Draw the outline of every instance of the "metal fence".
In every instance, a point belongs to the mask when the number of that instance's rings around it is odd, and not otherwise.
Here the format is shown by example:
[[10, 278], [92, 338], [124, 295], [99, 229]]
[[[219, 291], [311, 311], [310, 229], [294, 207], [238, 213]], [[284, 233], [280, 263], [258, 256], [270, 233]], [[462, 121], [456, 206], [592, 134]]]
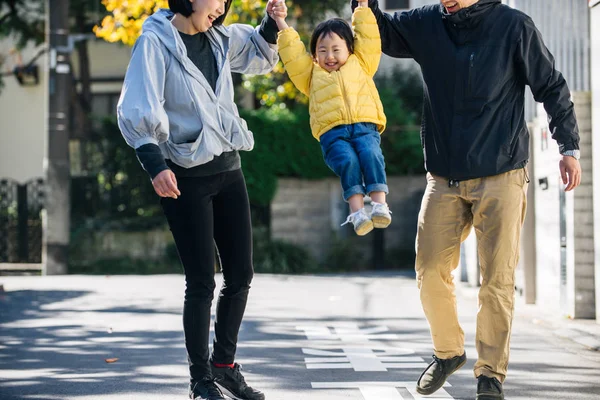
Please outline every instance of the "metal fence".
[[41, 263], [42, 257], [42, 223], [41, 214], [44, 203], [44, 183], [42, 179], [34, 179], [22, 184], [10, 179], [0, 179], [0, 263]]

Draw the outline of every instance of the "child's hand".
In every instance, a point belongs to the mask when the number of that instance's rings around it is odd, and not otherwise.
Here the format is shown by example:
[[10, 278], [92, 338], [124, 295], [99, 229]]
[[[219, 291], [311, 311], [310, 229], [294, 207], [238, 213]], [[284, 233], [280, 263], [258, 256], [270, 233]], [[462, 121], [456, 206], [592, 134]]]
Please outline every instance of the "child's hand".
[[278, 26], [280, 30], [284, 29], [288, 27], [286, 22], [284, 21], [287, 16], [287, 7], [284, 0], [269, 0], [267, 4], [267, 12], [269, 16], [274, 19]]

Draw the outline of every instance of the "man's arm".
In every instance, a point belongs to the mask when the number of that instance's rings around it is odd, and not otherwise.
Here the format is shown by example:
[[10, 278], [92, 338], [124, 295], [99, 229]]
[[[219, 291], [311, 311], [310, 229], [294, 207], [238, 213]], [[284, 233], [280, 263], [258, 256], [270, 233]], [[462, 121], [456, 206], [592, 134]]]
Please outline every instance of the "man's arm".
[[[393, 16], [387, 13], [382, 12], [379, 7], [378, 0], [369, 0], [368, 4], [376, 18], [380, 33], [382, 45], [382, 52], [389, 56], [399, 58], [413, 58], [413, 54], [410, 48], [408, 40], [408, 34], [413, 24], [410, 17], [411, 13], [395, 13]], [[358, 0], [351, 0], [352, 12], [358, 5]]]
[[536, 101], [543, 103], [550, 120], [549, 125], [553, 138], [558, 142], [561, 153], [568, 150], [579, 150], [579, 134], [573, 104], [570, 99], [570, 90], [562, 74], [555, 69], [554, 58], [544, 44], [540, 33], [536, 28], [532, 20], [528, 18], [524, 20], [523, 29], [518, 44], [516, 54], [520, 69], [527, 83], [530, 87]]
[[570, 99], [570, 92], [567, 84], [562, 74], [555, 69], [554, 58], [544, 44], [541, 35], [530, 18], [525, 18], [522, 31], [517, 46], [517, 60], [526, 82], [530, 87], [536, 101], [542, 102], [549, 117], [549, 125], [552, 136], [558, 143], [560, 152], [563, 156], [559, 164], [559, 168], [562, 180], [566, 186], [564, 191], [570, 191], [579, 185], [581, 181], [581, 168], [578, 160], [579, 144], [578, 128], [574, 111], [574, 106]]

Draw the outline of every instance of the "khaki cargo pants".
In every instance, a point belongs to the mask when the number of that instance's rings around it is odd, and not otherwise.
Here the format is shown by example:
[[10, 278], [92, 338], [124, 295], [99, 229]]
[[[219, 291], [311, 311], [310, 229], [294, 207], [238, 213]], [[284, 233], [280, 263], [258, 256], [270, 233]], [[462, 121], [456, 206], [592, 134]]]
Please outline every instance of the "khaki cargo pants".
[[477, 315], [476, 346], [479, 356], [474, 368], [475, 376], [484, 375], [498, 378], [502, 383], [506, 377], [509, 355], [509, 346], [514, 304], [514, 276], [519, 256], [520, 234], [526, 211], [526, 193], [529, 180], [525, 169], [517, 169], [500, 175], [463, 181], [457, 186], [449, 187], [449, 180], [427, 173], [427, 186], [419, 213], [416, 246], [416, 271], [422, 306], [429, 323], [436, 357], [444, 359], [464, 354], [464, 333], [458, 321], [454, 282], [452, 272], [459, 264], [461, 242], [466, 239], [473, 226], [476, 233], [481, 274], [481, 286], [479, 292], [479, 310]]

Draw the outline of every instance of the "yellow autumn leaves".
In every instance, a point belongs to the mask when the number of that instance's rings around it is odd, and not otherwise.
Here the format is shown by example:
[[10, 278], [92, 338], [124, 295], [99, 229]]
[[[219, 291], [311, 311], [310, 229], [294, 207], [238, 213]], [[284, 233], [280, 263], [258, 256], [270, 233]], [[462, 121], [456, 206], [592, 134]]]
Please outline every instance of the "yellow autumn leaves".
[[146, 18], [155, 12], [159, 9], [168, 7], [168, 0], [162, 0], [157, 1], [151, 0], [103, 0], [102, 3], [111, 14], [105, 17], [99, 26], [94, 26], [94, 32], [96, 36], [110, 42], [121, 42], [126, 44], [132, 46], [141, 33], [142, 25]]
[[[96, 36], [110, 42], [121, 42], [132, 46], [141, 33], [142, 25], [146, 18], [161, 8], [168, 8], [168, 0], [103, 0], [102, 3], [110, 14], [103, 19], [99, 25], [94, 27], [94, 32]], [[232, 9], [228, 16], [227, 23], [246, 23], [256, 26], [263, 17], [266, 4], [265, 0], [233, 0]]]

